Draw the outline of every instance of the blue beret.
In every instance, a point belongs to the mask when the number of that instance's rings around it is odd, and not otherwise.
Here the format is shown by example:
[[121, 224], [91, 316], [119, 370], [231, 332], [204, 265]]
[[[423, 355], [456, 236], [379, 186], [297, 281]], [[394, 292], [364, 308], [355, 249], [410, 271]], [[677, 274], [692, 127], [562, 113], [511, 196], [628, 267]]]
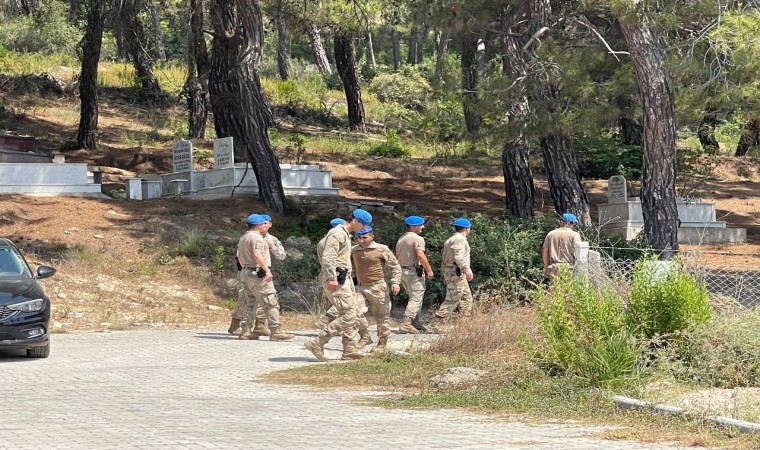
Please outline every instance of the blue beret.
[[261, 218], [262, 216], [266, 222], [267, 221], [272, 222], [272, 219], [270, 215], [266, 214], [261, 214]]
[[352, 216], [357, 220], [364, 225], [370, 225], [372, 222], [372, 215], [368, 212], [362, 209], [358, 208], [352, 212]]
[[247, 217], [246, 222], [249, 225], [258, 225], [263, 223], [267, 221], [266, 220], [263, 216], [256, 214], [252, 214]]
[[566, 213], [562, 215], [563, 222], [564, 221], [570, 223], [578, 223], [578, 221], [577, 217], [573, 214], [569, 213]]
[[453, 226], [458, 227], [470, 228], [471, 227], [471, 223], [468, 219], [464, 218], [456, 218], [452, 223]]
[[372, 227], [368, 226], [366, 226], [362, 228], [362, 229], [355, 233], [355, 236], [358, 237], [369, 233], [373, 231]]
[[408, 226], [418, 226], [422, 225], [426, 222], [425, 219], [419, 216], [409, 216], [404, 219], [404, 223]]
[[330, 221], [330, 223], [331, 227], [335, 227], [342, 224], [345, 224], [346, 222], [344, 219], [340, 218], [335, 218]]

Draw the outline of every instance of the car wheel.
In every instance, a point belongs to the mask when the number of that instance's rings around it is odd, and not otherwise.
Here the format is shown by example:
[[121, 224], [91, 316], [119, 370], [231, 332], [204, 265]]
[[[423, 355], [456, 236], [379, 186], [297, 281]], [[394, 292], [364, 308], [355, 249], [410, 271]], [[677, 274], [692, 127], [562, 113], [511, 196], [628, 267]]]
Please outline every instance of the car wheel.
[[45, 346], [41, 347], [30, 348], [26, 350], [26, 356], [29, 358], [47, 358], [50, 353], [50, 343], [48, 342]]

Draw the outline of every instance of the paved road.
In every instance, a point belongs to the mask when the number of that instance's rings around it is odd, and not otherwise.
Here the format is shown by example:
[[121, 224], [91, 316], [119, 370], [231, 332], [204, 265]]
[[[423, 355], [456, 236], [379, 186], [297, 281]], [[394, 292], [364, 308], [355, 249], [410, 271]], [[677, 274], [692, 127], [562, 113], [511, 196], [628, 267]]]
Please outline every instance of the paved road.
[[[485, 417], [454, 410], [399, 411], [361, 405], [354, 401], [358, 392], [317, 391], [303, 387], [284, 386], [255, 382], [258, 374], [317, 362], [301, 344], [310, 334], [300, 334], [295, 342], [238, 341], [221, 332], [193, 331], [133, 331], [106, 333], [78, 333], [54, 335], [51, 357], [45, 360], [27, 360], [10, 353], [0, 353], [0, 412], [0, 450], [35, 449], [321, 449], [363, 448], [430, 449], [651, 449], [668, 447], [588, 438], [583, 436], [600, 429], [563, 424], [531, 425], [499, 422]], [[330, 344], [328, 357], [338, 358], [338, 338]]]

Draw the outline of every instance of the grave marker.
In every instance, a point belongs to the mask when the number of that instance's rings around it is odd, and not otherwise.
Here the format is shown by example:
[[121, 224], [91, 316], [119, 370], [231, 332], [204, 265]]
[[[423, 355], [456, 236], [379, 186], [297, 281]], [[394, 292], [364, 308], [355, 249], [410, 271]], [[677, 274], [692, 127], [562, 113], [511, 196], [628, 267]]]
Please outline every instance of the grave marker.
[[627, 201], [627, 188], [626, 179], [622, 176], [612, 176], [608, 181], [608, 203], [622, 203]]
[[173, 172], [191, 171], [193, 168], [193, 153], [192, 142], [181, 138], [172, 148], [173, 164]]
[[234, 154], [233, 137], [227, 137], [215, 139], [213, 143], [214, 163], [214, 169], [230, 168], [234, 167]]

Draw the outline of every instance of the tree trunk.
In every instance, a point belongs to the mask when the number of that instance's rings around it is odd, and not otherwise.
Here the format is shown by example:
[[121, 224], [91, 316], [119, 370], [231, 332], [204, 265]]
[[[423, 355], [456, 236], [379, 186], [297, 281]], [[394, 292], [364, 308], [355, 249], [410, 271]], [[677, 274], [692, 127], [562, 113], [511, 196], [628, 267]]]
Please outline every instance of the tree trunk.
[[430, 28], [429, 17], [426, 16], [425, 20], [420, 28], [418, 32], [418, 37], [416, 45], [417, 51], [417, 56], [415, 64], [421, 64], [424, 60], [424, 49], [427, 42], [428, 37], [430, 33]]
[[277, 53], [278, 69], [281, 80], [289, 80], [289, 75], [288, 61], [289, 59], [287, 49], [287, 39], [285, 23], [285, 17], [282, 2], [279, 3], [277, 10], [275, 20], [277, 31]]
[[138, 17], [138, 6], [134, 0], [124, 0], [121, 5], [117, 13], [120, 17], [119, 23], [124, 27], [124, 37], [127, 49], [134, 65], [137, 76], [141, 84], [142, 88], [155, 93], [160, 93], [161, 89], [158, 82], [153, 73], [152, 68], [153, 63], [145, 48], [146, 40], [142, 25]]
[[336, 66], [343, 85], [347, 103], [349, 124], [350, 129], [359, 131], [366, 132], [365, 116], [356, 64], [355, 52], [353, 42], [351, 36], [340, 30], [335, 32], [334, 45]]
[[[509, 97], [507, 114], [509, 119], [508, 136], [503, 147], [502, 156], [502, 170], [504, 178], [506, 209], [509, 217], [524, 218], [533, 218], [534, 194], [535, 190], [533, 176], [529, 163], [530, 140], [526, 130], [527, 125], [530, 120], [530, 108], [523, 84], [516, 84], [514, 94]], [[516, 11], [512, 6], [505, 10], [502, 27], [505, 34], [503, 41], [503, 73], [513, 81], [524, 77], [527, 72], [528, 64], [519, 39], [511, 28], [525, 17]]]
[[[417, 46], [418, 42], [418, 27], [416, 23], [413, 23], [410, 29], [408, 40], [408, 45], [406, 63], [410, 65], [415, 65], [417, 61], [417, 54], [418, 50]], [[416, 19], [416, 14], [411, 18], [414, 22]]]
[[271, 115], [261, 88], [257, 71], [261, 59], [263, 42], [263, 27], [260, 9], [257, 0], [211, 0], [211, 21], [214, 31], [213, 46], [209, 84], [216, 131], [219, 137], [232, 136], [235, 148], [235, 160], [250, 161], [257, 180], [260, 199], [275, 212], [282, 213], [285, 207], [285, 199], [278, 160], [272, 150], [267, 131], [271, 123]]
[[393, 68], [394, 72], [399, 70], [401, 64], [400, 45], [400, 35], [398, 30], [399, 16], [399, 12], [397, 7], [392, 14], [391, 23], [391, 34], [392, 54]]
[[704, 150], [715, 152], [719, 151], [719, 144], [715, 136], [715, 129], [719, 122], [717, 115], [717, 111], [711, 107], [705, 109], [705, 113], [698, 127], [697, 134], [701, 145]]
[[154, 2], [150, 1], [148, 5], [150, 16], [153, 35], [155, 42], [156, 51], [159, 61], [164, 65], [167, 61], [166, 48], [160, 22], [160, 18]]
[[550, 193], [554, 203], [556, 212], [560, 215], [568, 212], [576, 215], [580, 223], [586, 225], [590, 224], [589, 203], [580, 179], [577, 160], [570, 136], [567, 132], [558, 129], [550, 132], [541, 138], [541, 147], [549, 184]]
[[367, 59], [368, 63], [371, 68], [376, 68], [376, 61], [373, 42], [371, 30], [368, 30], [366, 36], [366, 51]]
[[667, 250], [661, 257], [670, 258], [672, 249], [678, 249], [678, 217], [676, 203], [676, 129], [674, 96], [669, 72], [665, 64], [664, 50], [653, 29], [650, 19], [644, 15], [640, 15], [628, 21], [621, 21], [621, 29], [626, 40], [636, 75], [639, 93], [642, 101], [644, 140], [641, 197], [645, 236], [649, 245], [654, 249]]
[[187, 54], [188, 68], [188, 78], [185, 85], [185, 90], [187, 94], [188, 116], [188, 134], [190, 138], [204, 138], [208, 114], [208, 81], [210, 65], [205, 39], [203, 35], [203, 17], [204, 13], [203, 0], [189, 0], [190, 27], [188, 33], [188, 50]]
[[[552, 73], [546, 73], [542, 85], [533, 92], [536, 97], [547, 102], [548, 106], [548, 130], [540, 139], [541, 147], [551, 195], [557, 214], [571, 213], [575, 214], [583, 225], [590, 225], [590, 217], [588, 199], [580, 179], [577, 159], [569, 132], [560, 125], [560, 117], [562, 113], [559, 105], [564, 102], [561, 96], [562, 89]], [[529, 36], [535, 36], [541, 29], [550, 25], [552, 14], [550, 0], [530, 0], [530, 31]], [[530, 49], [535, 52], [536, 43]]]
[[[622, 143], [626, 145], [641, 145], [643, 142], [643, 129], [640, 120], [635, 120], [630, 117], [632, 108], [634, 104], [630, 97], [626, 96], [618, 96], [615, 101], [621, 113], [619, 120], [619, 125], [621, 129]], [[636, 110], [637, 115], [639, 114], [638, 107]]]
[[740, 138], [735, 154], [735, 156], [745, 156], [751, 148], [760, 148], [760, 119], [754, 118], [747, 122], [745, 129]]
[[102, 43], [104, 15], [104, 0], [90, 0], [87, 18], [87, 27], [84, 38], [82, 67], [79, 84], [81, 108], [80, 113], [80, 119], [77, 136], [77, 144], [80, 149], [97, 150], [98, 108], [97, 83], [97, 72]]
[[307, 32], [312, 50], [318, 70], [324, 75], [332, 75], [332, 70], [322, 39], [320, 31], [314, 23], [309, 23], [307, 26]]
[[479, 62], [478, 49], [480, 40], [477, 34], [470, 32], [464, 32], [462, 36], [461, 71], [462, 71], [463, 109], [466, 127], [469, 134], [475, 134], [479, 131], [483, 120], [478, 103]]
[[435, 41], [436, 57], [434, 79], [434, 84], [439, 85], [443, 85], [443, 73], [445, 64], [445, 60], [449, 39], [449, 29], [447, 28], [443, 30], [435, 30]]

